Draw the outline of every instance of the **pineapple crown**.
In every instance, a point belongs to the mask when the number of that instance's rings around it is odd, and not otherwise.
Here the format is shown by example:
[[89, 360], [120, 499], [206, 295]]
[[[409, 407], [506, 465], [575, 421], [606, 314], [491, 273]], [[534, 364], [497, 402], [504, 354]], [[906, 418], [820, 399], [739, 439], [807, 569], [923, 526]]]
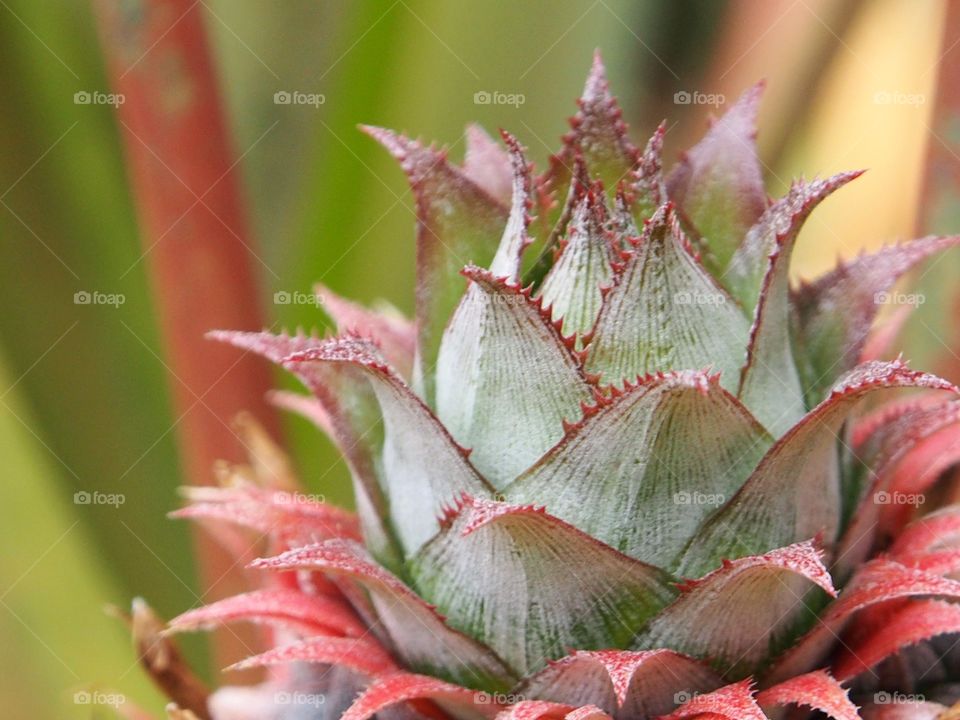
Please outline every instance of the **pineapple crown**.
[[[296, 374], [311, 394], [276, 393], [275, 403], [310, 418], [339, 445], [353, 476], [357, 514], [292, 494], [288, 466], [259, 430], [247, 427], [253, 466], [225, 470], [223, 487], [189, 490], [190, 505], [175, 514], [202, 520], [242, 558], [236, 524], [268, 536], [267, 557], [252, 563], [269, 578], [260, 590], [185, 613], [171, 623], [175, 631], [251, 619], [273, 626], [272, 649], [242, 664], [276, 668], [265, 687], [222, 689], [193, 708], [215, 718], [294, 717], [263, 688], [318, 687], [331, 698], [322, 716], [362, 720], [404, 701], [414, 714], [518, 718], [764, 718], [763, 708], [796, 704], [845, 720], [861, 716], [846, 694], [922, 682], [876, 671], [889, 656], [960, 629], [960, 507], [883, 501], [931, 492], [957, 458], [957, 387], [886, 357], [894, 332], [871, 333], [882, 294], [922, 260], [958, 243], [958, 237], [929, 237], [857, 257], [815, 281], [791, 288], [788, 263], [802, 225], [814, 207], [860, 172], [793, 183], [783, 198], [768, 200], [754, 140], [762, 83], [747, 91], [667, 175], [662, 171], [663, 124], [642, 150], [632, 144], [598, 54], [561, 149], [538, 176], [517, 139], [504, 131], [502, 147], [476, 126], [468, 128], [466, 160], [458, 167], [440, 151], [383, 128], [363, 128], [399, 161], [414, 191], [417, 219], [416, 319], [374, 312], [318, 287], [337, 337], [215, 331], [211, 336], [264, 356]], [[914, 474], [918, 457], [935, 467]]]

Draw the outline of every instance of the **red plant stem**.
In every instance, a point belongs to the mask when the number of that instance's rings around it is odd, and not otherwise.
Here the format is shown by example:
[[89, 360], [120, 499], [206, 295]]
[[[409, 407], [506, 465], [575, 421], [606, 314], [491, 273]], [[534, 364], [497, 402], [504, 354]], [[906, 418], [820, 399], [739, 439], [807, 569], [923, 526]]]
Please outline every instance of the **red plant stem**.
[[[143, 252], [158, 313], [172, 393], [180, 455], [187, 481], [192, 484], [210, 484], [214, 461], [223, 458], [237, 460], [243, 457], [241, 444], [229, 423], [240, 410], [250, 410], [276, 437], [278, 421], [264, 397], [272, 382], [267, 368], [252, 357], [239, 357], [235, 350], [204, 340], [204, 333], [212, 328], [263, 329], [250, 233], [241, 200], [236, 157], [232, 152], [204, 26], [203, 5], [192, 0], [95, 0], [94, 5], [113, 91], [124, 96], [118, 116], [143, 243]], [[205, 536], [197, 540], [204, 601], [240, 590], [242, 575]], [[248, 637], [225, 634], [218, 637], [217, 660], [220, 667], [249, 654], [258, 647]]]

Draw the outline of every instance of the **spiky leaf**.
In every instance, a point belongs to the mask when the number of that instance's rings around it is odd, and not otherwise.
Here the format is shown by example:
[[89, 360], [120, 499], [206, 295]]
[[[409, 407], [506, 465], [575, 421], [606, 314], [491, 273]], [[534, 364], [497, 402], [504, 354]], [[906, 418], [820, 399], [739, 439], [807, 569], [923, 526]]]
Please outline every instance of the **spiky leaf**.
[[369, 380], [381, 409], [384, 426], [384, 437], [382, 463], [383, 481], [395, 530], [405, 552], [410, 555], [440, 527], [435, 518], [464, 491], [482, 496], [491, 494], [491, 488], [469, 463], [464, 452], [454, 441], [430, 410], [376, 354], [371, 345], [355, 340], [334, 340], [314, 349], [292, 355], [285, 360], [284, 365], [309, 381], [316, 374], [326, 378], [330, 367], [345, 366], [360, 372]]
[[750, 325], [736, 304], [697, 261], [681, 231], [671, 205], [667, 204], [659, 209], [647, 225], [616, 283], [605, 297], [587, 354], [585, 366], [589, 372], [601, 374], [604, 383], [617, 384], [642, 374], [673, 370], [696, 370], [711, 366], [721, 373], [721, 382], [727, 390], [736, 391]]
[[694, 537], [704, 518], [738, 490], [773, 441], [737, 400], [719, 386], [717, 378], [698, 372], [679, 372], [649, 377], [589, 409], [584, 419], [570, 429], [559, 444], [503, 491], [508, 500], [519, 503], [543, 502], [551, 512], [632, 557], [663, 567], [671, 565], [689, 540]]
[[734, 253], [767, 207], [767, 199], [755, 143], [757, 111], [763, 87], [762, 82], [744, 93], [722, 117], [713, 121], [705, 137], [691, 150], [687, 151], [667, 179], [668, 193], [699, 231], [706, 245], [705, 263], [717, 277], [722, 275]]
[[363, 127], [365, 131], [381, 143], [399, 162], [407, 176], [415, 197], [417, 221], [417, 266], [416, 314], [418, 333], [418, 353], [415, 383], [427, 399], [432, 398], [432, 373], [444, 326], [462, 294], [462, 285], [455, 273], [465, 265], [471, 263], [487, 266], [493, 258], [508, 215], [507, 209], [467, 177], [464, 172], [449, 163], [444, 153], [383, 128]]
[[521, 145], [512, 135], [503, 130], [502, 135], [509, 149], [512, 175], [511, 209], [496, 253], [490, 266], [490, 272], [496, 276], [503, 277], [514, 284], [519, 282], [524, 250], [531, 241], [527, 233], [530, 222], [530, 213], [533, 203], [531, 197], [532, 190], [531, 169], [526, 160]]
[[459, 443], [471, 449], [471, 461], [497, 488], [505, 485], [563, 436], [562, 420], [578, 416], [580, 404], [592, 397], [592, 391], [570, 347], [528, 292], [494, 277], [490, 273], [471, 267], [463, 271], [472, 283], [445, 333], [437, 370], [437, 414]]
[[565, 186], [569, 182], [574, 163], [573, 156], [578, 153], [582, 156], [591, 179], [599, 178], [607, 190], [612, 193], [621, 180], [629, 180], [631, 172], [637, 167], [638, 151], [629, 138], [618, 102], [611, 93], [602, 59], [599, 52], [594, 55], [593, 64], [580, 99], [578, 100], [579, 112], [569, 121], [572, 129], [564, 138], [564, 149], [553, 164], [550, 182], [557, 187]]
[[771, 448], [739, 492], [708, 520], [684, 554], [679, 571], [688, 576], [696, 576], [717, 566], [722, 559], [760, 553], [819, 535], [829, 544], [833, 543], [840, 528], [840, 484], [836, 450], [839, 430], [853, 407], [863, 398], [891, 388], [906, 387], [954, 389], [950, 383], [931, 375], [910, 370], [902, 364], [875, 361], [860, 366], [842, 379], [824, 402], [812, 410]]
[[843, 590], [838, 600], [832, 604], [820, 618], [816, 625], [777, 660], [767, 677], [768, 682], [781, 682], [791, 677], [811, 671], [821, 663], [832, 646], [837, 643], [843, 630], [854, 616], [861, 611], [889, 601], [919, 596], [938, 596], [955, 600], [960, 599], [960, 582], [944, 578], [885, 559], [877, 559], [865, 564]]
[[798, 367], [803, 383], [808, 406], [818, 403], [837, 378], [854, 367], [859, 361], [873, 322], [882, 306], [891, 299], [890, 291], [899, 278], [925, 259], [960, 242], [960, 237], [940, 237], [930, 236], [901, 245], [888, 247], [876, 252], [839, 265], [835, 270], [798, 289], [792, 297], [793, 316], [791, 324], [795, 347], [803, 350], [797, 354]]
[[[364, 535], [378, 559], [395, 567], [401, 554], [387, 519], [388, 511], [382, 488], [378, 463], [382, 452], [383, 436], [380, 412], [375, 395], [361, 372], [347, 364], [329, 365], [315, 368], [309, 377], [303, 378], [315, 396], [320, 409], [309, 410], [307, 415], [317, 420], [340, 450], [350, 467], [357, 507]], [[209, 337], [257, 353], [280, 365], [290, 354], [327, 346], [331, 342], [301, 335], [293, 336], [219, 331], [210, 333]], [[338, 305], [334, 317], [346, 320], [348, 312]], [[308, 410], [301, 403], [298, 408]]]
[[810, 183], [795, 183], [786, 197], [769, 208], [750, 232], [731, 263], [731, 269], [740, 268], [749, 273], [750, 266], [766, 268], [756, 297], [751, 278], [744, 278], [741, 299], [747, 308], [756, 307], [738, 395], [764, 425], [777, 437], [781, 436], [800, 419], [806, 410], [803, 389], [794, 357], [795, 353], [789, 331], [790, 309], [789, 267], [795, 241], [803, 221], [821, 199], [859, 174], [849, 173]]
[[270, 570], [316, 570], [335, 576], [346, 576], [367, 590], [379, 618], [391, 639], [396, 653], [407, 666], [445, 677], [467, 687], [496, 688], [502, 689], [511, 684], [512, 674], [493, 652], [479, 643], [447, 626], [431, 607], [397, 578], [370, 561], [363, 548], [353, 543], [338, 541], [328, 541], [291, 550], [275, 557], [255, 561], [252, 567]]
[[251, 657], [234, 665], [231, 669], [238, 670], [288, 664], [294, 662], [314, 663], [343, 666], [368, 676], [373, 677], [396, 671], [396, 664], [380, 645], [372, 640], [361, 638], [323, 637], [313, 637], [292, 644], [280, 646]]
[[627, 557], [536, 508], [466, 498], [438, 537], [428, 543], [413, 561], [411, 570], [418, 588], [448, 617], [449, 623], [490, 646], [523, 675], [542, 668], [547, 660], [563, 656], [568, 647], [595, 649], [624, 646], [650, 616], [670, 600], [673, 593], [663, 572]]
[[836, 190], [861, 175], [863, 171], [852, 171], [833, 176], [825, 180], [815, 179], [809, 182], [799, 180], [792, 183], [787, 194], [769, 206], [747, 233], [742, 244], [737, 248], [721, 278], [723, 283], [748, 312], [752, 312], [757, 304], [765, 275], [770, 273], [771, 265], [770, 256], [777, 253], [787, 256], [782, 260], [789, 264], [789, 258], [795, 239], [809, 215], [822, 201]]
[[190, 630], [205, 629], [226, 623], [240, 621], [287, 625], [315, 634], [329, 634], [359, 637], [366, 633], [366, 628], [345, 602], [339, 599], [322, 595], [308, 595], [299, 591], [280, 589], [266, 589], [233, 596], [184, 613], [170, 621], [169, 626], [172, 630], [179, 632]]
[[430, 700], [447, 709], [456, 717], [474, 717], [493, 718], [502, 708], [502, 704], [495, 699], [489, 702], [486, 697], [467, 689], [426, 676], [400, 672], [381, 678], [369, 686], [355, 701], [340, 720], [365, 720], [399, 703], [423, 700]]
[[611, 284], [613, 279], [614, 249], [604, 229], [606, 219], [602, 196], [591, 190], [581, 198], [575, 209], [558, 257], [537, 293], [544, 306], [549, 308], [553, 321], [562, 321], [562, 332], [566, 335], [585, 335], [593, 328], [603, 300], [602, 289]]
[[857, 708], [850, 700], [846, 691], [835, 678], [825, 671], [821, 670], [801, 675], [768, 688], [758, 694], [757, 701], [762, 705], [800, 705], [822, 712], [834, 720], [860, 720]]
[[741, 677], [756, 670], [766, 658], [770, 650], [783, 640], [807, 612], [803, 597], [814, 585], [835, 596], [831, 578], [812, 543], [805, 542], [778, 549], [764, 555], [748, 557], [726, 562], [722, 567], [682, 588], [681, 596], [653, 620], [637, 641], [637, 647], [668, 647], [695, 657], [707, 659], [726, 671], [729, 677]]
[[658, 720], [767, 720], [754, 697], [750, 681], [742, 681], [721, 688], [713, 692], [695, 696], [688, 700], [676, 711]]
[[662, 649], [638, 652], [609, 650], [601, 651], [578, 651], [554, 663], [527, 680], [518, 687], [516, 695], [545, 699], [573, 706], [594, 705], [617, 719], [647, 720], [669, 712], [679, 704], [677, 700], [717, 689], [722, 683], [719, 676], [706, 665], [687, 656], [668, 650]]

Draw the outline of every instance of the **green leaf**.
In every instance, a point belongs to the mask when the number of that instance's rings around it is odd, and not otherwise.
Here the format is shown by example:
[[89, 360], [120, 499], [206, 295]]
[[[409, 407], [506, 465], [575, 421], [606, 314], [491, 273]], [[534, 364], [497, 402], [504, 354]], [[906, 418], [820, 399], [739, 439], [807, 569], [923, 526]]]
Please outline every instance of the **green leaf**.
[[684, 154], [666, 180], [669, 198], [676, 202], [686, 218], [693, 222], [703, 239], [707, 249], [704, 262], [715, 276], [720, 277], [737, 248], [741, 245], [749, 229], [756, 223], [768, 205], [755, 141], [757, 112], [764, 84], [760, 83], [745, 92], [721, 118], [712, 121], [708, 132], [698, 144]]
[[462, 295], [462, 284], [457, 272], [471, 262], [486, 267], [492, 260], [507, 221], [508, 210], [470, 180], [461, 169], [449, 164], [444, 153], [385, 129], [364, 126], [365, 131], [384, 145], [401, 165], [409, 180], [415, 199], [417, 219], [417, 269], [416, 314], [419, 337], [415, 388], [429, 401], [433, 395], [432, 371], [438, 352], [443, 329]]
[[[288, 395], [281, 396], [280, 404], [297, 410], [318, 424], [340, 450], [350, 469], [354, 490], [354, 496], [364, 536], [377, 559], [391, 567], [398, 567], [402, 554], [388, 520], [388, 507], [384, 493], [380, 463], [384, 440], [384, 430], [378, 402], [363, 372], [347, 363], [312, 366], [310, 373], [303, 373], [299, 367], [294, 370], [311, 390], [319, 408], [312, 408], [302, 399], [293, 399]], [[295, 353], [329, 346], [330, 342], [302, 334], [295, 335], [214, 331], [208, 337], [254, 352], [279, 365]], [[332, 312], [338, 317], [345, 315], [342, 306]], [[388, 343], [388, 348], [401, 347], [400, 342]]]
[[874, 253], [843, 262], [834, 270], [810, 283], [806, 283], [793, 293], [791, 327], [794, 347], [802, 348], [796, 358], [803, 383], [808, 407], [817, 404], [836, 379], [860, 362], [863, 348], [874, 321], [882, 306], [894, 300], [891, 290], [898, 279], [917, 265], [931, 256], [960, 243], [960, 236], [928, 236], [905, 244], [887, 247]]
[[528, 292], [473, 266], [463, 272], [472, 281], [443, 338], [437, 369], [437, 415], [458, 442], [471, 449], [471, 462], [495, 487], [500, 488], [529, 466], [563, 436], [563, 420], [578, 416], [580, 404], [592, 398], [592, 389], [583, 374], [573, 350], [550, 321], [539, 302], [532, 300]]
[[632, 176], [630, 186], [632, 212], [634, 217], [641, 223], [652, 216], [658, 207], [667, 200], [667, 192], [662, 170], [662, 151], [663, 141], [666, 131], [666, 123], [662, 122], [651, 137], [640, 157], [638, 165]]
[[749, 330], [748, 321], [729, 295], [707, 272], [693, 254], [680, 228], [670, 203], [660, 208], [646, 226], [616, 283], [606, 294], [592, 338], [587, 348], [586, 371], [600, 374], [604, 383], [617, 384], [642, 374], [674, 370], [699, 370], [711, 366], [721, 373], [721, 383], [727, 390], [736, 391]]
[[449, 507], [464, 491], [488, 497], [494, 491], [467, 460], [467, 452], [457, 444], [432, 412], [378, 355], [374, 346], [362, 340], [337, 339], [324, 342], [318, 347], [291, 355], [283, 364], [302, 378], [312, 387], [321, 387], [332, 366], [344, 366], [357, 372], [369, 381], [380, 407], [384, 434], [380, 471], [389, 507], [390, 520], [406, 556], [411, 555], [439, 529], [438, 518], [445, 507]]
[[856, 177], [860, 173], [847, 173], [822, 181], [795, 183], [786, 197], [771, 206], [752, 229], [730, 265], [737, 268], [766, 267], [758, 292], [760, 301], [754, 301], [753, 287], [738, 286], [747, 294], [746, 307], [755, 307], [746, 363], [743, 368], [738, 396], [766, 427], [777, 437], [781, 436], [801, 418], [806, 410], [802, 385], [795, 362], [789, 329], [790, 306], [789, 267], [795, 241], [805, 218], [821, 200], [837, 188]]
[[813, 544], [807, 541], [778, 549], [764, 555], [747, 557], [724, 563], [722, 567], [700, 579], [686, 583], [679, 598], [655, 618], [637, 641], [636, 648], [668, 647], [698, 658], [707, 659], [731, 678], [738, 679], [755, 671], [767, 657], [771, 648], [783, 642], [798, 621], [807, 613], [803, 598], [812, 585], [816, 585], [832, 596], [836, 595], [830, 576]]
[[840, 529], [841, 511], [837, 446], [841, 426], [859, 401], [888, 389], [908, 387], [954, 390], [951, 384], [934, 376], [909, 370], [903, 363], [874, 361], [857, 367], [839, 382], [825, 401], [811, 411], [770, 449], [738, 493], [707, 520], [684, 554], [679, 571], [686, 576], [698, 576], [720, 565], [723, 559], [762, 553], [819, 535], [830, 548]]
[[836, 190], [860, 176], [863, 171], [852, 171], [833, 176], [825, 180], [816, 179], [810, 182], [799, 180], [793, 182], [787, 194], [769, 206], [747, 233], [742, 243], [736, 250], [720, 279], [748, 313], [753, 313], [761, 296], [761, 287], [772, 266], [771, 255], [784, 255], [788, 265], [796, 238], [807, 218], [822, 201]]
[[583, 194], [567, 227], [567, 235], [560, 245], [560, 254], [547, 275], [537, 293], [544, 306], [549, 308], [552, 321], [562, 321], [562, 334], [584, 336], [592, 329], [603, 301], [602, 290], [613, 282], [614, 248], [605, 230], [606, 212], [601, 195], [592, 190]]
[[532, 190], [531, 167], [526, 160], [523, 149], [517, 140], [506, 131], [502, 131], [502, 136], [508, 147], [512, 177], [510, 211], [497, 251], [490, 266], [490, 270], [494, 275], [505, 278], [512, 283], [519, 283], [524, 250], [532, 241], [528, 234], [530, 214], [533, 204], [531, 197]]
[[348, 578], [367, 591], [377, 615], [392, 642], [392, 651], [408, 667], [449, 679], [461, 685], [484, 689], [501, 689], [510, 685], [513, 675], [496, 655], [477, 641], [453, 629], [420, 597], [397, 578], [371, 561], [362, 546], [348, 541], [332, 540], [291, 550], [274, 557], [256, 560], [251, 567], [268, 570], [316, 570], [334, 577]]
[[548, 660], [563, 656], [568, 648], [593, 649], [624, 647], [646, 621], [672, 598], [674, 593], [664, 572], [627, 557], [537, 508], [466, 498], [446, 522], [443, 531], [411, 561], [411, 572], [419, 590], [445, 614], [450, 624], [491, 647], [522, 675], [541, 669]]
[[543, 502], [550, 512], [631, 557], [663, 567], [669, 567], [703, 523], [704, 518], [739, 489], [773, 440], [735, 398], [720, 387], [715, 376], [690, 371], [653, 376], [598, 401], [549, 453], [504, 490], [505, 496], [514, 503]]

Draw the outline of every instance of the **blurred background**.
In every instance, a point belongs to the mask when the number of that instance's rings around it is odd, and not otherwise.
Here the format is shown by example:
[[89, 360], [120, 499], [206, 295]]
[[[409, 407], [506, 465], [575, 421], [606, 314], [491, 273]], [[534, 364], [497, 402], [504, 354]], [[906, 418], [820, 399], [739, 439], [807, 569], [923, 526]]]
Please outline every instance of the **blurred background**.
[[[792, 178], [866, 167], [870, 172], [813, 214], [793, 260], [797, 278], [815, 276], [844, 256], [923, 233], [960, 231], [958, 174], [960, 54], [956, 5], [936, 0], [738, 0], [734, 1], [540, 0], [487, 3], [417, 0], [353, 2], [305, 0], [110, 0], [105, 2], [0, 0], [0, 455], [5, 463], [0, 523], [0, 702], [8, 718], [112, 718], [110, 703], [83, 701], [113, 692], [156, 710], [163, 705], [137, 668], [126, 628], [102, 609], [144, 595], [165, 618], [227, 592], [214, 563], [200, 567], [193, 529], [165, 518], [179, 504], [176, 487], [207, 472], [204, 419], [190, 414], [198, 403], [215, 415], [258, 396], [257, 372], [198, 393], [192, 372], [209, 351], [195, 328], [218, 324], [325, 327], [321, 311], [306, 298], [315, 280], [362, 302], [386, 299], [408, 314], [412, 309], [414, 212], [403, 175], [388, 154], [355, 127], [360, 123], [382, 125], [445, 144], [459, 162], [467, 121], [517, 134], [541, 169], [566, 129], [596, 47], [600, 48], [637, 144], [667, 117], [667, 160], [698, 139], [707, 119], [760, 78], [767, 79], [758, 137], [771, 195], [782, 195]], [[905, 330], [909, 359], [959, 379], [953, 291], [960, 261], [950, 254], [915, 278], [925, 299]], [[282, 418], [282, 436], [307, 487], [335, 502], [350, 504], [347, 474], [327, 441], [300, 419]], [[189, 208], [209, 201], [229, 214], [217, 223], [179, 223], [177, 242], [217, 244], [219, 234], [245, 258], [238, 269], [179, 251], [156, 229], [177, 224], [177, 184], [191, 192]], [[209, 680], [215, 677], [214, 661], [203, 640], [190, 638], [186, 654]], [[154, 115], [186, 108], [184, 136], [165, 136]], [[173, 296], [197, 299], [184, 323], [170, 307]], [[195, 95], [206, 70], [217, 90]], [[223, 421], [207, 418], [211, 448]], [[225, 124], [203, 124], [211, 113]], [[193, 445], [178, 443], [193, 430]]]

